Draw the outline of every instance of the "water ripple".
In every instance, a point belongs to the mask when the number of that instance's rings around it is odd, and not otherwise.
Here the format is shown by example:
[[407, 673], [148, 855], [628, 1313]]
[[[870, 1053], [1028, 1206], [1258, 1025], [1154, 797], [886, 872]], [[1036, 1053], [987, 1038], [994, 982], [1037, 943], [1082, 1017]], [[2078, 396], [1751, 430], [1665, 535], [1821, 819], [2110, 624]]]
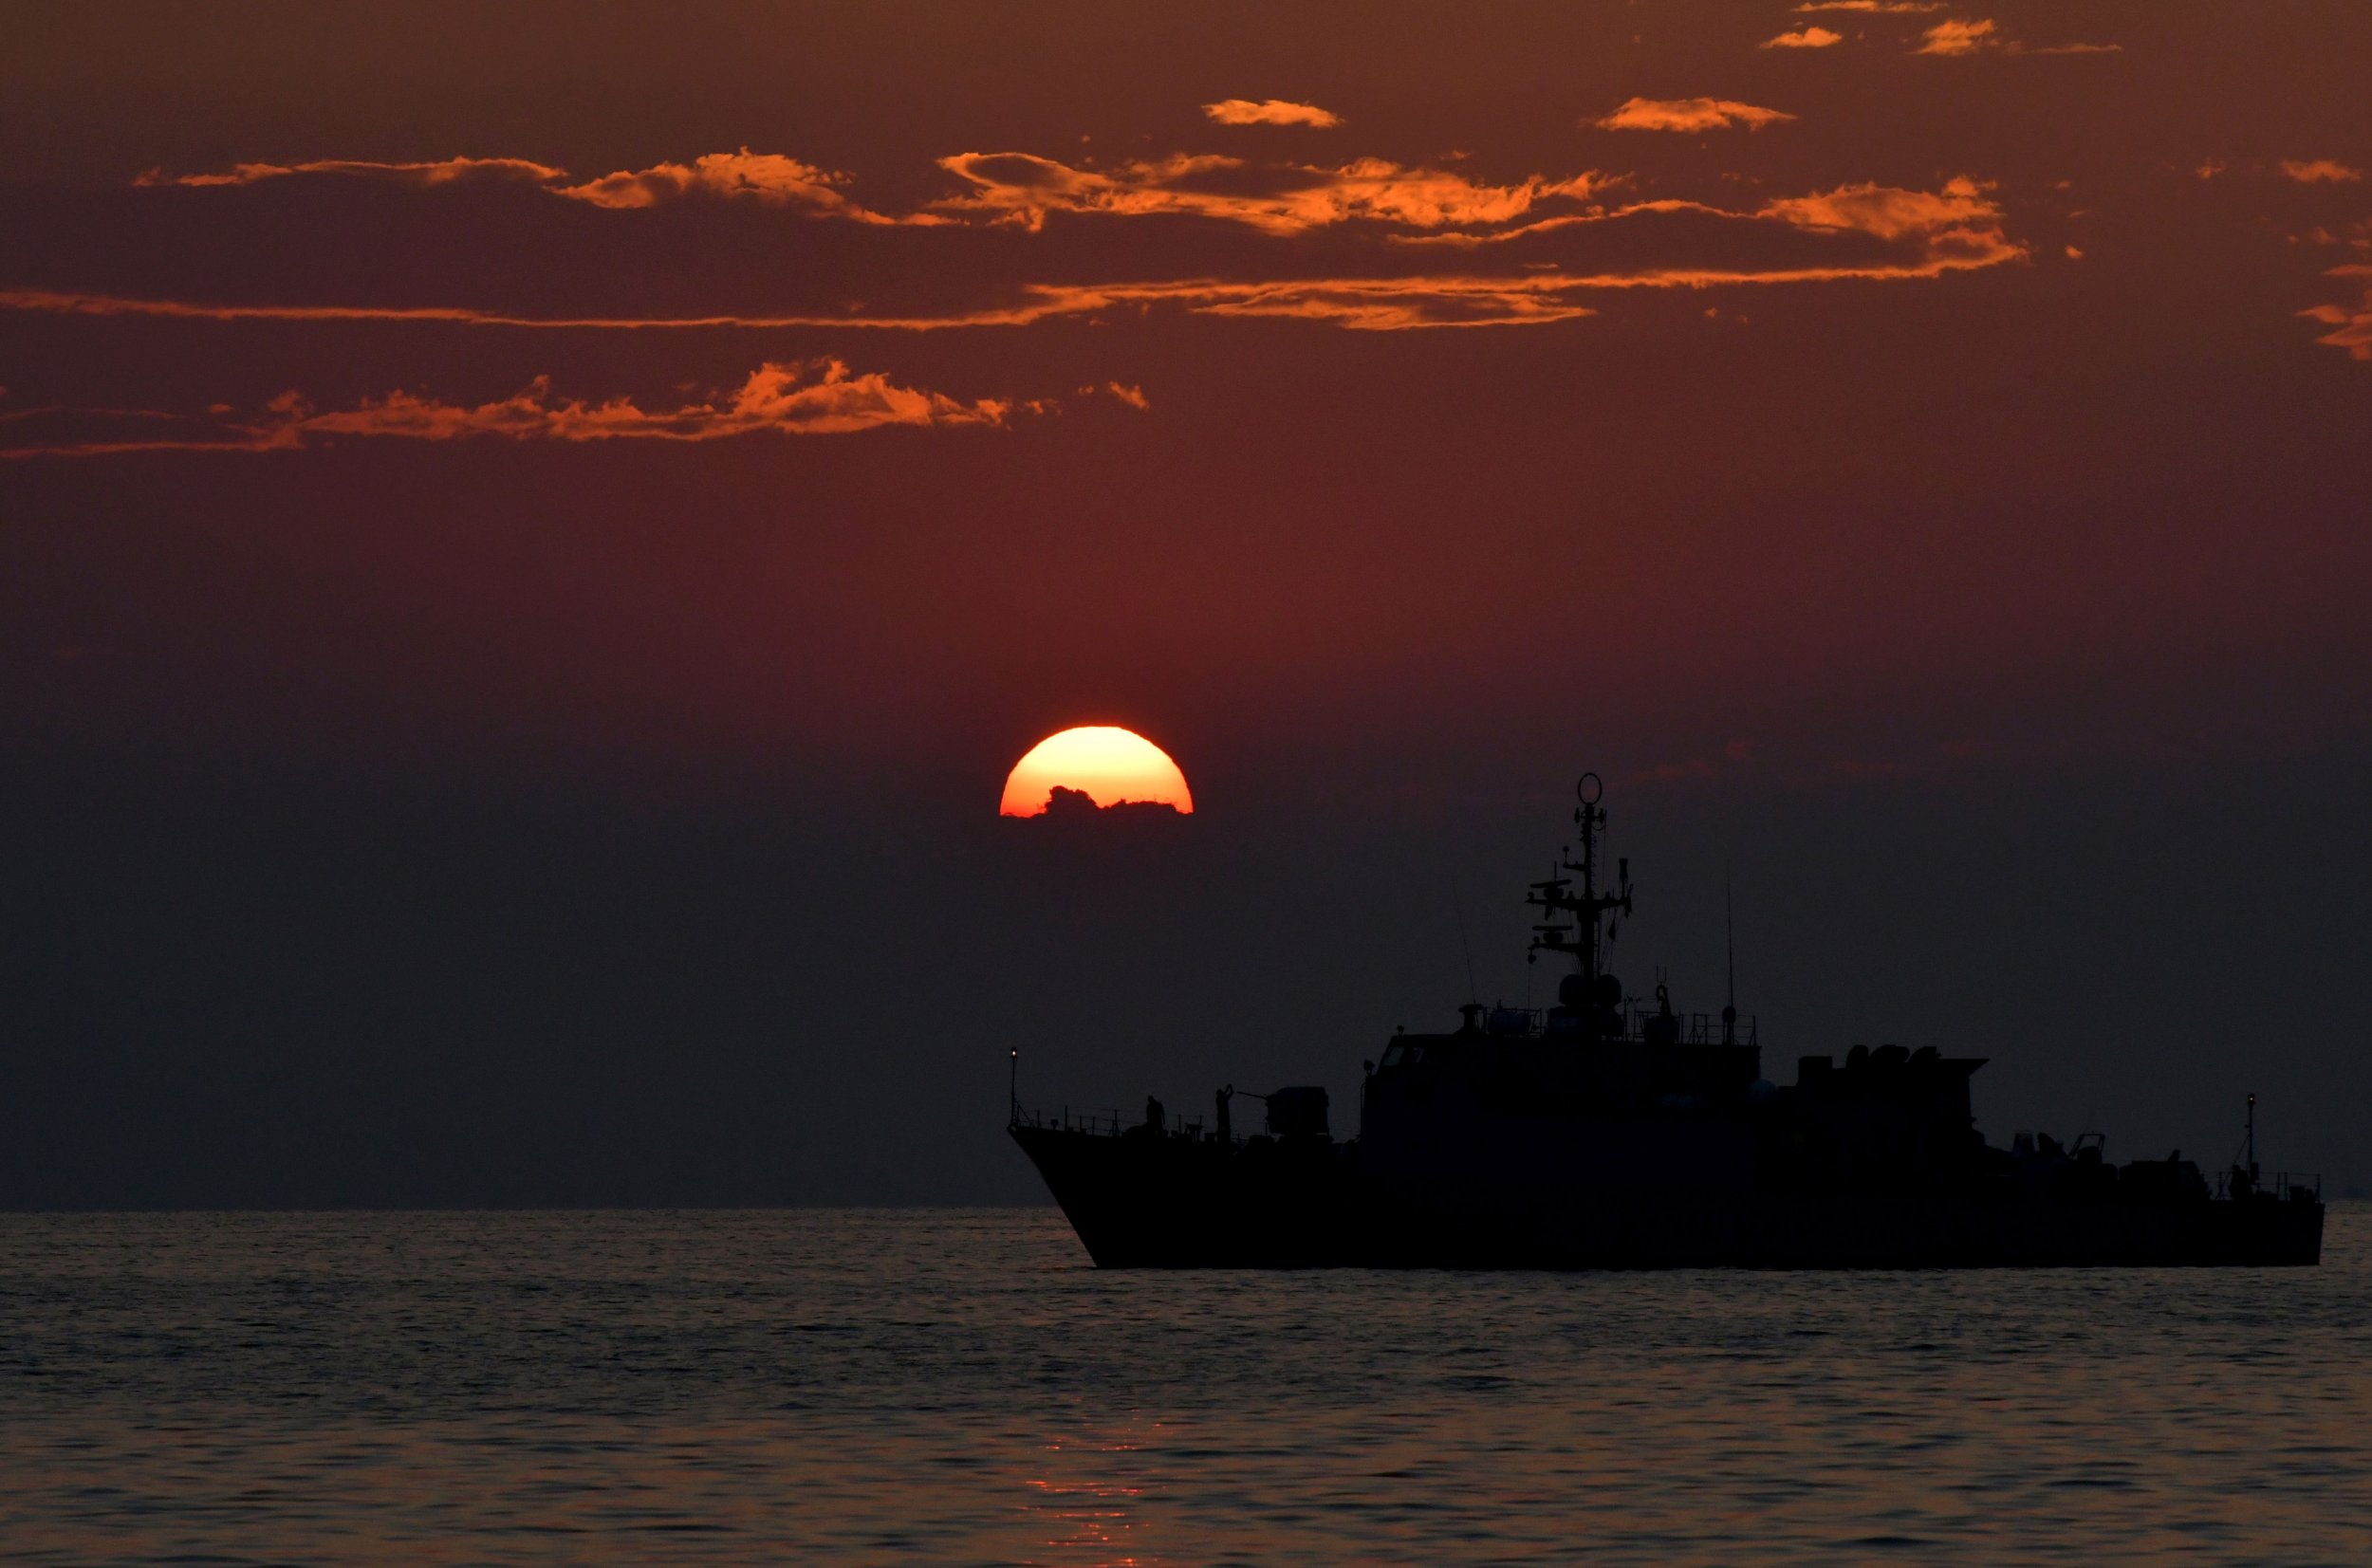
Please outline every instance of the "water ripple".
[[1800, 1275], [1097, 1274], [1049, 1211], [0, 1217], [0, 1557], [22, 1562], [933, 1560], [1008, 1563], [1591, 1562], [2349, 1562], [2372, 1559], [2372, 1208], [2340, 1207], [2322, 1270]]

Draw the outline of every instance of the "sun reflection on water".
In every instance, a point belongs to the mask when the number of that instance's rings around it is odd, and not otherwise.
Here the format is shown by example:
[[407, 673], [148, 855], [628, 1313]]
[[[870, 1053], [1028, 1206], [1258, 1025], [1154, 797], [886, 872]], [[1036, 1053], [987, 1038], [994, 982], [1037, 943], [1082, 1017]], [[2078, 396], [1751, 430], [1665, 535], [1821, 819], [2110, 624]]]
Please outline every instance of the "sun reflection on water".
[[9, 1480], [0, 1554], [33, 1560], [1010, 1562], [1084, 1567], [1215, 1562], [1555, 1560], [1822, 1564], [1905, 1555], [1965, 1564], [2254, 1559], [2270, 1540], [2293, 1560], [2357, 1561], [2372, 1530], [2370, 1208], [2340, 1206], [2321, 1270], [1977, 1271], [1960, 1275], [1140, 1275], [1093, 1272], [1052, 1211], [473, 1215], [0, 1216], [0, 1470]]
[[[1158, 1555], [1140, 1555], [1140, 1536], [1145, 1523], [1139, 1506], [1146, 1488], [1108, 1475], [1108, 1456], [1140, 1454], [1142, 1446], [1136, 1440], [1086, 1438], [1045, 1443], [1046, 1474], [1024, 1478], [1024, 1485], [1036, 1496], [1022, 1505], [1034, 1522], [1033, 1529], [1051, 1530], [1041, 1542], [1054, 1563], [1090, 1562], [1094, 1568], [1140, 1568], [1164, 1560]], [[1162, 1423], [1155, 1421], [1148, 1428], [1157, 1437]]]

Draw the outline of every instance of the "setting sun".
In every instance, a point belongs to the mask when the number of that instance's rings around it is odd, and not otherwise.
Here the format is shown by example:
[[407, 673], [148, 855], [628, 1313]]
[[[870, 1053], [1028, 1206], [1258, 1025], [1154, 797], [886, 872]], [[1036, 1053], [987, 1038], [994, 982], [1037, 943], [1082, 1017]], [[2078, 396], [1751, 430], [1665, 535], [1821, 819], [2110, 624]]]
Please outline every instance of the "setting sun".
[[1109, 726], [1084, 726], [1063, 730], [1039, 743], [1019, 760], [1008, 777], [1000, 805], [1000, 815], [1030, 818], [1046, 812], [1053, 788], [1060, 786], [1083, 792], [1103, 808], [1129, 802], [1168, 804], [1183, 815], [1195, 810], [1186, 780], [1174, 760], [1158, 747], [1129, 729]]

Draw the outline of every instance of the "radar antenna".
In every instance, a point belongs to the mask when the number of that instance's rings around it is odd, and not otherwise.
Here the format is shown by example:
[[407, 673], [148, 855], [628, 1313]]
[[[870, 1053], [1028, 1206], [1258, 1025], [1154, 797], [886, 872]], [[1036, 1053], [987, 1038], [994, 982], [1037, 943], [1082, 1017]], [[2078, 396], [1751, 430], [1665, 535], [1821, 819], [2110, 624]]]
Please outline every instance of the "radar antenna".
[[[1526, 901], [1543, 910], [1547, 919], [1533, 927], [1531, 954], [1544, 950], [1566, 954], [1576, 961], [1584, 994], [1594, 993], [1604, 968], [1603, 947], [1619, 931], [1619, 917], [1632, 913], [1632, 893], [1625, 858], [1617, 861], [1616, 886], [1603, 893], [1599, 889], [1598, 837], [1604, 829], [1608, 816], [1601, 804], [1603, 782], [1594, 773], [1584, 773], [1575, 786], [1579, 803], [1572, 816], [1579, 829], [1579, 859], [1569, 850], [1560, 858], [1559, 869], [1579, 873], [1579, 892], [1572, 891], [1574, 878], [1555, 876], [1529, 884]], [[1603, 917], [1607, 917], [1605, 931], [1600, 930]]]

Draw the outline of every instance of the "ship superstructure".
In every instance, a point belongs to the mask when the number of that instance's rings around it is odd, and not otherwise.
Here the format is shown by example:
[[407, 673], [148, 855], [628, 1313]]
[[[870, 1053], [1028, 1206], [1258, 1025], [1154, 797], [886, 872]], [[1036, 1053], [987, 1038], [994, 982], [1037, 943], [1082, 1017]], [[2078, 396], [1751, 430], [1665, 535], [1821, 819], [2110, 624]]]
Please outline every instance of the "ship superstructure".
[[1266, 1095], [1266, 1130], [1238, 1135], [1230, 1088], [1217, 1092], [1214, 1117], [1176, 1123], [1150, 1099], [1144, 1118], [1049, 1116], [1011, 1104], [1010, 1132], [1038, 1168], [1092, 1256], [1101, 1265], [1575, 1267], [1738, 1265], [1779, 1267], [2316, 1264], [2324, 1216], [2319, 1182], [2263, 1177], [2255, 1162], [2252, 1096], [2247, 1153], [2214, 1184], [2180, 1154], [2111, 1165], [2095, 1132], [2067, 1143], [2021, 1132], [2007, 1150], [1988, 1144], [1973, 1122], [1969, 1080], [1986, 1061], [1890, 1044], [1799, 1058], [1790, 1086], [1764, 1078], [1758, 1027], [1728, 998], [1717, 1015], [1676, 1013], [1660, 981], [1649, 1002], [1625, 993], [1607, 952], [1634, 899], [1626, 859], [1605, 879], [1600, 844], [1607, 822], [1600, 781], [1585, 774], [1577, 789], [1575, 842], [1526, 896], [1538, 913], [1529, 956], [1570, 961], [1549, 1009], [1463, 1006], [1455, 1031], [1396, 1034], [1364, 1071], [1357, 1135], [1334, 1139], [1324, 1089], [1295, 1086]]

